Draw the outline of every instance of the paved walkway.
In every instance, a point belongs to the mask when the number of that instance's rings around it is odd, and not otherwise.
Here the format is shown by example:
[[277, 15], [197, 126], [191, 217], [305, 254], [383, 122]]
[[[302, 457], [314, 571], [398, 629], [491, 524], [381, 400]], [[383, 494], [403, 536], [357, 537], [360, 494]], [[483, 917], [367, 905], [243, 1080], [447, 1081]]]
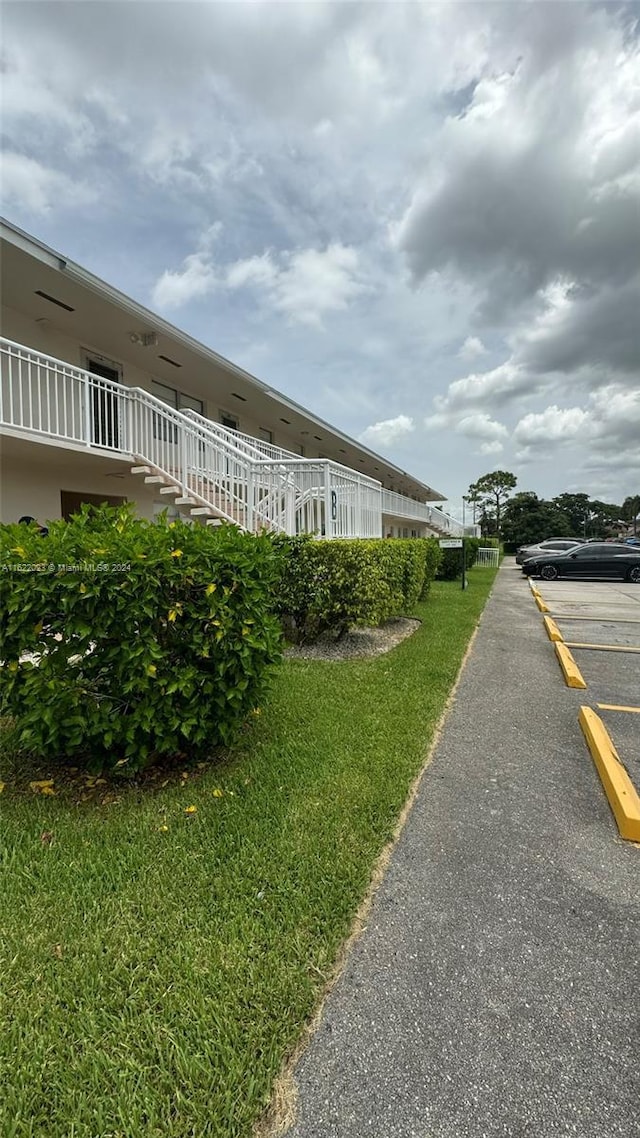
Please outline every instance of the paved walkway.
[[620, 838], [576, 719], [582, 694], [566, 688], [525, 579], [507, 562], [500, 572], [443, 733], [374, 904], [367, 927], [325, 1007], [321, 1025], [296, 1071], [299, 1114], [287, 1138], [550, 1138], [573, 1134], [583, 1138], [636, 1138], [640, 1133], [639, 1101], [640, 850]]

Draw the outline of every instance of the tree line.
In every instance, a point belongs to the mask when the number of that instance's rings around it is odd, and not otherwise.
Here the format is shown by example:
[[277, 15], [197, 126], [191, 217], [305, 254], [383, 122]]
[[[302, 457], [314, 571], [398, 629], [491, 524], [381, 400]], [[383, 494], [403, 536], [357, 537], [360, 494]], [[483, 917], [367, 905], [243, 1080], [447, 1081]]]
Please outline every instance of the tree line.
[[519, 545], [530, 544], [552, 537], [606, 538], [616, 536], [630, 529], [634, 534], [640, 531], [640, 494], [629, 496], [620, 504], [604, 502], [590, 497], [585, 493], [562, 493], [549, 500], [540, 498], [532, 491], [515, 492], [517, 477], [510, 472], [498, 470], [484, 475], [471, 485], [464, 498], [465, 504], [472, 512], [473, 522], [480, 525], [482, 536], [497, 536], [508, 544]]

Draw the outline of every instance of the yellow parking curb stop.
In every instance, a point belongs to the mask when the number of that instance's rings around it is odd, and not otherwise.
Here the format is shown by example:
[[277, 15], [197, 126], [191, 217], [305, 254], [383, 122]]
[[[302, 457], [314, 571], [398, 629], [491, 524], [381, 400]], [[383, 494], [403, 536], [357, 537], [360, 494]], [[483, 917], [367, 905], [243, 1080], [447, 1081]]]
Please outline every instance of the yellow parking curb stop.
[[543, 621], [548, 636], [551, 641], [563, 642], [563, 637], [555, 621], [549, 616], [544, 616]]
[[621, 836], [625, 839], [636, 842], [640, 841], [640, 798], [627, 772], [620, 759], [603, 722], [593, 709], [587, 706], [581, 706], [579, 716], [579, 722], [603, 785]]
[[571, 688], [582, 689], [586, 689], [587, 685], [570, 650], [566, 646], [563, 642], [555, 641], [554, 646], [565, 680], [566, 685]]
[[539, 610], [543, 613], [549, 613], [549, 609], [545, 603], [541, 595], [537, 589], [532, 590], [535, 602]]

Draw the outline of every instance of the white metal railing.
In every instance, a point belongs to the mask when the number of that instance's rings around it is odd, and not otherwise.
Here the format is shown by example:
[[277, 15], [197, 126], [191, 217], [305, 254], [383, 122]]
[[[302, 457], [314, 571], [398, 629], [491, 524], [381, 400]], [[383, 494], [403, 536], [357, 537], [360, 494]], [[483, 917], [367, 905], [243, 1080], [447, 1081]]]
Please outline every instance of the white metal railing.
[[288, 452], [265, 458], [260, 444], [198, 416], [174, 410], [148, 392], [110, 381], [67, 363], [8, 340], [0, 338], [0, 424], [50, 439], [75, 443], [93, 449], [113, 451], [148, 465], [179, 487], [184, 498], [251, 531], [265, 527], [291, 533], [311, 532], [322, 537], [381, 537], [381, 487], [377, 481], [330, 460], [308, 460], [295, 456], [283, 458]]
[[480, 547], [477, 551], [477, 555], [476, 564], [479, 566], [486, 566], [497, 567], [499, 564], [499, 549], [496, 547]]
[[428, 503], [418, 502], [396, 492], [382, 489], [382, 510], [385, 515], [422, 522], [438, 533], [458, 536], [463, 534], [464, 529], [460, 523], [439, 509]]
[[380, 485], [375, 480], [328, 460], [299, 459], [295, 462], [286, 463], [288, 479], [283, 482], [282, 473], [283, 463], [265, 460], [258, 464], [256, 485], [266, 490], [254, 504], [256, 518], [263, 518], [265, 524], [274, 524], [276, 528], [291, 534], [309, 532], [326, 538], [380, 537], [382, 532], [380, 497]]
[[329, 537], [380, 537], [381, 533], [380, 485], [378, 481], [331, 460], [307, 459], [269, 443], [210, 421], [196, 412], [190, 410], [183, 413], [191, 420], [246, 455], [251, 460], [254, 477], [252, 508], [255, 521], [269, 528], [276, 528], [292, 534], [310, 532]]

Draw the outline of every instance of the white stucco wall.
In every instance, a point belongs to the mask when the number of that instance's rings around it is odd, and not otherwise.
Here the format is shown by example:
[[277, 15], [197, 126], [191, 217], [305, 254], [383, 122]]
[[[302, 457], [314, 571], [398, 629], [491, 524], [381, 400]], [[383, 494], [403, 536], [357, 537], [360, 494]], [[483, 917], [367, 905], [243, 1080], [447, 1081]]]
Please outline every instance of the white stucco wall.
[[[121, 367], [123, 384], [151, 391], [153, 378], [204, 401], [204, 414], [216, 422], [220, 421], [222, 411], [235, 417], [240, 431], [258, 438], [260, 426], [272, 430], [274, 444], [295, 451], [300, 440], [298, 436], [288, 434], [283, 426], [273, 420], [263, 421], [256, 417], [249, 403], [232, 406], [230, 400], [216, 392], [215, 374], [212, 369], [206, 380], [198, 384], [186, 377], [177, 376], [171, 381], [152, 372], [143, 370], [124, 357], [116, 359], [103, 345], [85, 341], [81, 342], [64, 334], [51, 321], [39, 322], [4, 304], [0, 309], [2, 334], [9, 339], [82, 368], [86, 366], [87, 352], [104, 358]], [[318, 443], [311, 439], [304, 442], [305, 457], [316, 458], [323, 452]]]
[[[63, 450], [35, 443], [29, 445], [28, 452], [19, 456], [6, 453], [7, 440], [0, 440], [0, 520], [4, 523], [16, 522], [23, 515], [35, 516], [41, 523], [61, 517], [61, 491], [123, 497], [135, 503], [137, 514], [151, 519], [154, 515], [154, 494], [152, 488], [145, 486], [143, 477], [130, 475], [130, 465], [92, 455]], [[26, 452], [27, 443], [21, 448]]]

